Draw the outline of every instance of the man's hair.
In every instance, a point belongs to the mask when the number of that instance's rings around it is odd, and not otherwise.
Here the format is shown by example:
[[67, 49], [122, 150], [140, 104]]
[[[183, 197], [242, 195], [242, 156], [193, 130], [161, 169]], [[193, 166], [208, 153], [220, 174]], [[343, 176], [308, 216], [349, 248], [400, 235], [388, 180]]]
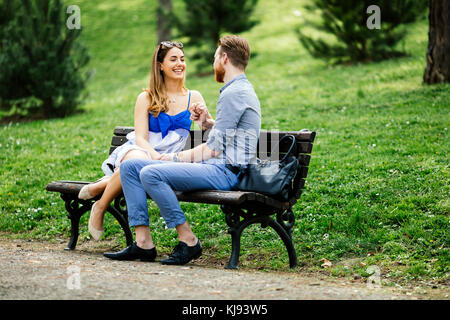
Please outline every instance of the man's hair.
[[222, 37], [219, 41], [220, 53], [226, 53], [232, 64], [236, 67], [240, 69], [245, 70], [249, 60], [250, 56], [250, 46], [248, 42], [245, 38], [235, 35], [227, 35], [229, 36]]

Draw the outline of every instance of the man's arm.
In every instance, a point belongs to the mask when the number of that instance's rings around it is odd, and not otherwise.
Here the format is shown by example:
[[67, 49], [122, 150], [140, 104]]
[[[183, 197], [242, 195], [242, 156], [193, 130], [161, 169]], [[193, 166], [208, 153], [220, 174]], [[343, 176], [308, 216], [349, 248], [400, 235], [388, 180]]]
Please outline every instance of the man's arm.
[[177, 154], [179, 163], [180, 162], [199, 162], [204, 161], [217, 156], [218, 154], [217, 152], [209, 148], [206, 144], [207, 143], [204, 143], [194, 148], [180, 152]]
[[199, 162], [204, 161], [217, 156], [219, 153], [211, 149], [204, 143], [194, 148], [176, 153], [163, 154], [159, 160], [166, 161], [191, 162]]
[[[220, 98], [217, 107], [217, 117], [216, 121], [213, 120], [205, 123], [211, 124], [211, 130], [208, 137], [208, 141], [192, 149], [183, 151], [176, 154], [164, 154], [159, 160], [168, 161], [195, 162], [204, 161], [217, 156], [223, 152], [225, 147], [224, 143], [229, 130], [234, 133], [241, 116], [245, 109], [245, 105], [242, 104], [242, 99], [236, 94], [230, 94]], [[202, 112], [202, 114], [206, 119], [206, 114]]]

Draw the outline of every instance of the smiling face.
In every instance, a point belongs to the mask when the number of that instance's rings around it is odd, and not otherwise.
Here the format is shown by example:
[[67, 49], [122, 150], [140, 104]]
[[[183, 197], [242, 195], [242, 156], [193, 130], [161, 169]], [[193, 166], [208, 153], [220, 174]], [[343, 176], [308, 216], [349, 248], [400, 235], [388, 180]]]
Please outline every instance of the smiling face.
[[182, 50], [176, 47], [172, 47], [167, 53], [163, 61], [160, 65], [160, 70], [164, 73], [164, 77], [181, 80], [185, 78], [186, 66], [184, 54]]

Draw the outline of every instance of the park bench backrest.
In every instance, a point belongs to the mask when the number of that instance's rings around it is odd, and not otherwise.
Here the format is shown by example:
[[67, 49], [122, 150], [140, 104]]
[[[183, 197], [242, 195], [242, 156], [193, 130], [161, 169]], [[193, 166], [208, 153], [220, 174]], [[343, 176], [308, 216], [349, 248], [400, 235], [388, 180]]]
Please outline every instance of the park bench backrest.
[[[311, 153], [316, 133], [308, 130], [294, 131], [273, 131], [261, 130], [258, 145], [258, 158], [263, 159], [275, 159], [280, 158], [288, 151], [289, 143], [280, 144], [278, 149], [279, 153], [278, 155], [270, 155], [272, 149], [281, 138], [286, 135], [292, 135], [296, 138], [298, 153], [298, 159], [301, 166], [294, 180], [294, 193], [291, 197], [290, 202], [296, 201], [300, 196], [305, 183], [305, 179], [307, 175], [310, 161], [310, 153]], [[110, 153], [116, 148], [127, 141], [126, 136], [129, 132], [133, 131], [134, 127], [123, 127], [119, 126], [114, 129], [114, 135], [111, 142]], [[186, 143], [185, 149], [189, 149], [206, 142], [208, 136], [209, 130], [205, 131], [197, 130], [190, 130], [190, 136]]]

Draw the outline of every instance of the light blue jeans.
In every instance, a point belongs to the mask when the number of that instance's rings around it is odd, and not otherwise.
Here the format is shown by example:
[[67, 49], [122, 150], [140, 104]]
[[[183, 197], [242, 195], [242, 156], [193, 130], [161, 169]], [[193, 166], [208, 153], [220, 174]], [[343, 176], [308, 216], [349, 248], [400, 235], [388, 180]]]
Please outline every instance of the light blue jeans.
[[238, 182], [237, 176], [223, 165], [219, 164], [191, 163], [184, 163], [142, 159], [130, 159], [123, 162], [120, 167], [120, 174], [123, 190], [127, 205], [129, 226], [149, 226], [149, 221], [147, 199], [146, 192], [156, 204], [160, 210], [161, 215], [165, 221], [167, 228], [173, 228], [187, 221], [174, 192], [175, 191], [214, 190], [231, 190]]

